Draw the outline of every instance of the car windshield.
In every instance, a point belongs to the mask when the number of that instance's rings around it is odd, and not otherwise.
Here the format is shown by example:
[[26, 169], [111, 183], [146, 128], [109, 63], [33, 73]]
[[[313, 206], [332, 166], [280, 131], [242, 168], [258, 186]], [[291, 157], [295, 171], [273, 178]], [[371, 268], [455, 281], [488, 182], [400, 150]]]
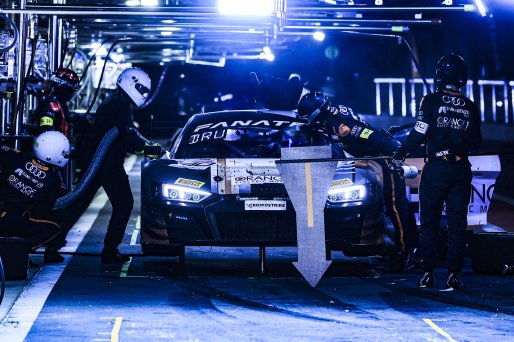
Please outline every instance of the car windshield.
[[174, 158], [280, 158], [280, 148], [285, 147], [314, 146], [321, 145], [330, 145], [329, 139], [323, 133], [298, 125], [281, 128], [259, 127], [247, 127], [227, 128], [205, 131], [200, 134], [193, 134], [189, 136], [183, 136], [176, 151]]

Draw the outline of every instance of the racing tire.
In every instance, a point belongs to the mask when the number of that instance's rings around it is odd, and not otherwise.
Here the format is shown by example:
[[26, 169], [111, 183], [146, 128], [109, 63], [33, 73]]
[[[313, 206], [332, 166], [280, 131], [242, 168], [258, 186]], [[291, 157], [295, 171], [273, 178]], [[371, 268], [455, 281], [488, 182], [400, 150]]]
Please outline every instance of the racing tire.
[[503, 233], [480, 233], [474, 234], [471, 243], [471, 254], [472, 268], [475, 273], [484, 274], [511, 274], [511, 271], [514, 267], [514, 233]]

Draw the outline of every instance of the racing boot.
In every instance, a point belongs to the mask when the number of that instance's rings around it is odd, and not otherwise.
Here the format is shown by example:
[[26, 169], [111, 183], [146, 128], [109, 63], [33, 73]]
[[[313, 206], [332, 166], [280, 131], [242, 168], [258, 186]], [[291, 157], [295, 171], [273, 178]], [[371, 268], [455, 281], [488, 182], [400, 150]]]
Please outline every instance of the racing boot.
[[418, 287], [425, 288], [429, 288], [433, 287], [434, 283], [434, 279], [433, 272], [426, 271], [423, 275], [418, 281], [417, 284]]
[[451, 291], [459, 289], [461, 287], [461, 283], [459, 279], [459, 273], [457, 272], [449, 272], [448, 275], [445, 285], [445, 289], [442, 291]]
[[119, 251], [117, 247], [107, 246], [105, 246], [102, 251], [101, 258], [102, 265], [103, 264], [122, 264], [129, 261], [131, 257], [121, 254]]
[[44, 257], [44, 262], [45, 264], [56, 263], [60, 263], [64, 261], [64, 257], [63, 256], [59, 254], [57, 250], [52, 248], [47, 247], [45, 248]]

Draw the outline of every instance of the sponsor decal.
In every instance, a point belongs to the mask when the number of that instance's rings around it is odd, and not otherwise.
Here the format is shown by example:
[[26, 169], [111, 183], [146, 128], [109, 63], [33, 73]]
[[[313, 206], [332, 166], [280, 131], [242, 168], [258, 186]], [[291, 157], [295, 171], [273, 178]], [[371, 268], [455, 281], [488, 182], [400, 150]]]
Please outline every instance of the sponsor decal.
[[42, 117], [40, 119], [39, 125], [42, 126], [52, 126], [54, 122], [55, 121], [51, 118], [46, 116]]
[[349, 134], [350, 132], [350, 128], [347, 126], [343, 124], [341, 124], [338, 128], [338, 135], [343, 138]]
[[444, 151], [440, 151], [435, 154], [437, 158], [438, 157], [441, 157], [446, 156], [450, 154], [449, 150], [442, 150]]
[[287, 205], [286, 201], [276, 200], [246, 200], [245, 203], [245, 210], [249, 211], [266, 210], [264, 211], [275, 210], [285, 210], [287, 209]]
[[27, 162], [25, 166], [25, 170], [29, 172], [31, 174], [40, 179], [44, 179], [46, 176], [46, 175], [45, 171], [42, 170], [36, 166], [31, 162]]
[[359, 136], [359, 137], [364, 139], [368, 139], [371, 134], [375, 132], [367, 128], [365, 128]]
[[456, 108], [447, 106], [440, 106], [438, 112], [439, 114], [443, 113], [445, 114], [449, 112], [454, 112], [460, 114], [462, 114], [465, 118], [469, 118], [470, 113], [468, 110], [460, 108]]
[[351, 185], [353, 184], [352, 180], [348, 178], [342, 178], [344, 179], [334, 180], [332, 181], [331, 186], [332, 187], [337, 187]]
[[363, 128], [363, 127], [358, 126], [354, 126], [351, 130], [351, 133], [349, 133], [353, 136], [358, 137], [361, 132]]
[[458, 118], [452, 118], [444, 116], [442, 116], [437, 118], [437, 127], [444, 128], [449, 128], [458, 130], [467, 131], [469, 127], [470, 123], [469, 121], [464, 119]]
[[217, 128], [221, 128], [248, 127], [254, 126], [269, 127], [274, 127], [291, 126], [298, 125], [298, 123], [292, 121], [270, 120], [261, 120], [257, 121], [253, 120], [249, 120], [243, 121], [238, 120], [231, 122], [226, 122], [208, 123], [197, 126], [192, 133], [196, 133], [201, 130], [208, 130], [206, 129], [212, 130]]
[[51, 102], [49, 104], [52, 110], [52, 111], [57, 112], [61, 111], [60, 110], [59, 105], [57, 103]]
[[281, 176], [267, 175], [251, 175], [247, 176], [237, 176], [233, 178], [237, 185], [237, 183], [248, 183], [252, 184], [273, 183], [282, 183], [282, 179]]
[[449, 96], [447, 95], [443, 95], [442, 97], [442, 101], [447, 104], [450, 104], [454, 106], [462, 107], [466, 105], [466, 103], [464, 99], [460, 97]]
[[429, 126], [427, 123], [421, 121], [417, 121], [414, 127], [415, 131], [416, 131], [421, 134], [426, 134], [428, 130]]
[[179, 178], [173, 183], [175, 184], [184, 186], [189, 187], [195, 188], [199, 188], [205, 184], [206, 183], [196, 180], [189, 179], [183, 178]]
[[36, 191], [36, 190], [29, 185], [25, 184], [22, 180], [18, 179], [15, 175], [11, 174], [8, 179], [8, 183], [13, 187], [19, 192], [29, 197], [33, 197], [33, 196]]

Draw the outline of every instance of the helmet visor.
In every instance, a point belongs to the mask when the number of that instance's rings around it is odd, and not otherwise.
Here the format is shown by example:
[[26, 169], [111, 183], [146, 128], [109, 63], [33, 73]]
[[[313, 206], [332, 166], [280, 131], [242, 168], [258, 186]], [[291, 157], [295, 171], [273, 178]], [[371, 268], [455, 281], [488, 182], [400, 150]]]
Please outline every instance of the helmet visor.
[[150, 89], [142, 84], [140, 83], [136, 83], [135, 85], [135, 89], [144, 97], [146, 98], [148, 95], [150, 91]]

